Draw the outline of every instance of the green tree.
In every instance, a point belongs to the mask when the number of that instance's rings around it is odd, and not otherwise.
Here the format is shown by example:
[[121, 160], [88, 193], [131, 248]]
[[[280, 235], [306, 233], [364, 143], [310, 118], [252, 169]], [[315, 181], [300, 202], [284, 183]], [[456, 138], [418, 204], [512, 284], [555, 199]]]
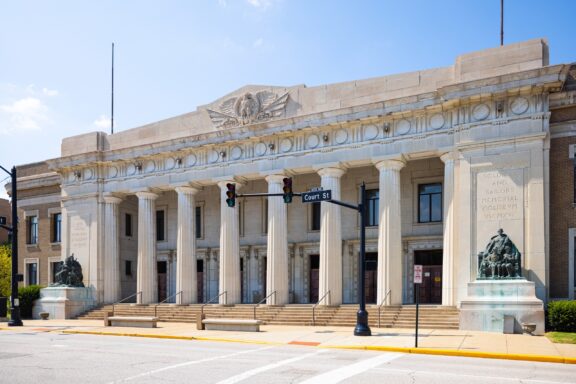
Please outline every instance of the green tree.
[[0, 245], [0, 297], [9, 297], [11, 293], [11, 249], [10, 245]]

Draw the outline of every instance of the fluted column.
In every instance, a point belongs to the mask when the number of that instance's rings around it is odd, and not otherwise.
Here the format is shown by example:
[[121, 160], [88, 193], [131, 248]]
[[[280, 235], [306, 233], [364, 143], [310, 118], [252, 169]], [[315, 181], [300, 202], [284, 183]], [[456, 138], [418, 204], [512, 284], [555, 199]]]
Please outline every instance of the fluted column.
[[155, 201], [158, 195], [150, 192], [139, 192], [135, 194], [138, 198], [138, 252], [137, 281], [137, 304], [145, 304], [156, 303], [158, 299], [156, 252], [156, 242]]
[[[375, 165], [379, 171], [379, 220], [377, 288], [377, 303], [380, 304], [386, 298], [386, 305], [402, 304], [402, 249], [401, 226], [401, 204], [400, 171], [406, 163], [401, 159], [379, 161]], [[389, 296], [385, 296], [389, 290]]]
[[235, 183], [237, 192], [241, 185], [235, 181], [227, 180], [218, 182], [221, 192], [220, 252], [219, 285], [219, 294], [225, 292], [227, 293], [219, 297], [219, 304], [236, 304], [241, 303], [241, 287], [239, 237], [239, 213], [237, 204], [233, 207], [229, 207], [226, 202], [227, 197], [226, 195], [227, 189], [226, 184], [231, 183]]
[[119, 205], [123, 199], [108, 195], [104, 197], [104, 256], [105, 260], [104, 265], [104, 303], [114, 303], [120, 300], [121, 291], [120, 276], [119, 234]]
[[[329, 291], [330, 292], [322, 301], [322, 305], [338, 305], [342, 304], [342, 260], [341, 207], [337, 205], [325, 202], [321, 202], [320, 253], [319, 284], [319, 300]], [[340, 179], [345, 172], [343, 169], [333, 167], [319, 169], [318, 173], [321, 177], [321, 185], [323, 189], [332, 191], [332, 199], [337, 200], [341, 199]]]
[[453, 273], [454, 269], [454, 242], [455, 238], [454, 233], [454, 162], [455, 162], [454, 153], [445, 153], [441, 158], [445, 165], [443, 191], [443, 217], [444, 221], [443, 236], [443, 252], [442, 285], [442, 305], [450, 306], [454, 306], [454, 277]]
[[178, 196], [177, 234], [176, 287], [176, 304], [189, 304], [197, 302], [197, 276], [196, 253], [196, 242], [195, 195], [199, 190], [192, 187], [177, 187], [175, 190]]
[[[280, 196], [272, 196], [268, 198], [268, 222], [267, 245], [267, 296], [276, 290], [276, 294], [269, 297], [266, 302], [269, 305], [283, 305], [288, 304], [289, 298], [288, 259], [287, 224], [287, 205]], [[283, 192], [283, 179], [287, 176], [281, 175], [270, 175], [265, 178], [268, 183], [268, 193], [275, 194]]]

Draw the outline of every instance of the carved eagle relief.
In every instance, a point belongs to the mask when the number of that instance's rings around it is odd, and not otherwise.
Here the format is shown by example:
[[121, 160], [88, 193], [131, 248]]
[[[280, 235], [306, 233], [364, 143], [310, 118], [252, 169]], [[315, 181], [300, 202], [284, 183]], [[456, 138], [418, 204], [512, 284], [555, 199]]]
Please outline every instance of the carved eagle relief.
[[289, 98], [289, 93], [287, 92], [280, 96], [268, 91], [261, 91], [254, 94], [248, 92], [239, 97], [235, 97], [227, 100], [220, 105], [220, 111], [207, 109], [210, 117], [215, 126], [219, 128], [227, 128], [249, 124], [259, 121], [265, 121], [275, 117], [279, 117], [283, 114]]

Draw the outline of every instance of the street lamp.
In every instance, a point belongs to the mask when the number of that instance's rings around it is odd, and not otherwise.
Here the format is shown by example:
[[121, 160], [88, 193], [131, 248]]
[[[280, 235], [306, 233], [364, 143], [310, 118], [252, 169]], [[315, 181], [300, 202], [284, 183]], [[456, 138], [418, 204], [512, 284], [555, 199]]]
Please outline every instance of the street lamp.
[[360, 203], [358, 207], [358, 210], [360, 214], [361, 225], [360, 227], [361, 231], [359, 263], [359, 280], [358, 284], [359, 300], [359, 309], [357, 313], [357, 322], [354, 331], [354, 336], [371, 336], [371, 331], [368, 322], [368, 313], [366, 310], [365, 287], [365, 257], [366, 237], [365, 233], [366, 227], [366, 214], [367, 210], [366, 203], [366, 196], [365, 185], [363, 182], [360, 188]]
[[23, 324], [20, 317], [20, 311], [18, 295], [18, 283], [20, 276], [18, 273], [18, 229], [17, 194], [17, 175], [16, 166], [13, 167], [11, 172], [0, 165], [0, 168], [11, 176], [11, 187], [12, 191], [11, 195], [12, 217], [12, 223], [11, 227], [4, 225], [0, 225], [3, 228], [11, 232], [12, 260], [11, 291], [11, 319], [8, 323], [9, 326], [22, 326]]

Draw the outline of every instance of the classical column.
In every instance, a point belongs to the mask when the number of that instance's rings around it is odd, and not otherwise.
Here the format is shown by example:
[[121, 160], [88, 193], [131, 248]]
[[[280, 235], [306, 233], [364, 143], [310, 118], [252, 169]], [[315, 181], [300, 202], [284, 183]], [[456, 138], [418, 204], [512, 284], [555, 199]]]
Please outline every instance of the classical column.
[[219, 294], [225, 293], [219, 299], [219, 304], [236, 304], [241, 303], [241, 289], [239, 235], [239, 213], [237, 204], [233, 207], [229, 207], [226, 202], [227, 183], [235, 183], [237, 192], [241, 184], [231, 180], [228, 180], [217, 183], [221, 190], [221, 212], [220, 233]]
[[115, 303], [121, 299], [120, 270], [119, 239], [119, 205], [123, 199], [107, 194], [104, 198], [104, 256], [105, 260], [104, 265], [104, 303]]
[[137, 286], [137, 304], [149, 304], [157, 302], [158, 298], [156, 252], [156, 240], [155, 201], [158, 195], [150, 192], [139, 192], [135, 194], [138, 198], [138, 245]]
[[195, 187], [175, 187], [178, 197], [177, 233], [176, 282], [176, 304], [189, 304], [197, 302], [197, 277], [196, 254], [196, 245], [195, 194], [199, 191]]
[[454, 180], [454, 153], [450, 152], [440, 156], [445, 165], [443, 191], [443, 257], [442, 280], [442, 305], [450, 306], [454, 306], [454, 278], [453, 274], [454, 268], [454, 242], [455, 238], [454, 233], [454, 189], [455, 185]]
[[402, 304], [402, 249], [401, 226], [401, 194], [400, 171], [406, 163], [401, 159], [378, 161], [375, 165], [379, 171], [379, 218], [377, 290], [377, 304], [381, 303], [386, 297], [386, 305], [395, 304]]
[[[322, 305], [338, 305], [342, 304], [342, 249], [341, 218], [341, 210], [340, 206], [322, 201], [321, 206], [320, 251], [319, 286], [319, 300], [322, 299]], [[323, 189], [332, 191], [332, 199], [341, 200], [340, 182], [341, 176], [345, 173], [344, 169], [333, 167], [318, 169], [318, 173], [321, 177], [321, 185]]]
[[[267, 245], [267, 286], [266, 296], [270, 295], [273, 291], [277, 292], [266, 300], [267, 305], [283, 305], [288, 304], [289, 299], [288, 262], [287, 221], [287, 205], [280, 196], [272, 196], [268, 198], [268, 222]], [[268, 183], [268, 193], [273, 194], [283, 193], [283, 179], [287, 176], [281, 175], [270, 175], [265, 178]]]

